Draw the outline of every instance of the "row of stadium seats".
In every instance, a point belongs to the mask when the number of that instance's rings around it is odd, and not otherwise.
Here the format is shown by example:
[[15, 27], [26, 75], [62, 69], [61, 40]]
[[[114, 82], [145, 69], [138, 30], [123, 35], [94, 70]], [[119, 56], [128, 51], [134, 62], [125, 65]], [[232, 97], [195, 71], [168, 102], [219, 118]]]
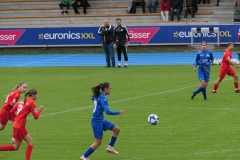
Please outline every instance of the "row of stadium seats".
[[[2, 26], [7, 26], [44, 25], [80, 25], [99, 25], [99, 23], [102, 23], [103, 19], [107, 18], [111, 21], [115, 22], [115, 18], [121, 17], [124, 23], [133, 24], [156, 24], [167, 23], [161, 20], [159, 7], [157, 7], [157, 13], [145, 13], [143, 14], [140, 7], [137, 7], [137, 14], [130, 14], [126, 13], [126, 10], [129, 5], [129, 0], [117, 0], [113, 1], [105, 0], [88, 0], [91, 6], [87, 8], [87, 15], [79, 14], [81, 15], [75, 15], [72, 8], [69, 11], [69, 15], [64, 16], [60, 14], [60, 10], [58, 7], [60, 0], [0, 0], [1, 9], [0, 22]], [[213, 13], [217, 11], [221, 7], [216, 7], [214, 3], [210, 4], [198, 4], [199, 9], [196, 15], [196, 21], [193, 22], [191, 21], [186, 22], [182, 21], [166, 22], [169, 23], [207, 23], [212, 16], [213, 18]], [[80, 7], [78, 11], [83, 11]], [[121, 4], [120, 6], [117, 4]]]

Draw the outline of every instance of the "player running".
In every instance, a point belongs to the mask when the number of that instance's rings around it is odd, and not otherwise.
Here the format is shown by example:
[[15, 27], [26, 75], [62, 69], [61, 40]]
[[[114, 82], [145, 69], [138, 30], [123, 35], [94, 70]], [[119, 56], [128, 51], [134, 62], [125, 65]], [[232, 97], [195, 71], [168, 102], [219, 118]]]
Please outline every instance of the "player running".
[[[115, 115], [124, 114], [124, 110], [116, 111], [111, 111], [108, 106], [108, 100], [106, 96], [110, 94], [111, 92], [111, 85], [106, 82], [102, 84], [97, 85], [99, 86], [92, 87], [93, 96], [92, 97], [93, 102], [94, 100], [93, 112], [93, 116], [91, 122], [92, 127], [95, 139], [95, 141], [88, 149], [80, 158], [80, 160], [88, 160], [88, 158], [101, 144], [102, 143], [103, 131], [110, 130], [114, 131], [110, 140], [109, 145], [106, 150], [106, 152], [114, 154], [118, 154], [119, 153], [113, 149], [115, 148], [113, 148], [120, 130], [120, 128], [113, 123], [109, 121], [104, 119], [103, 111], [104, 112], [105, 110], [106, 114]], [[101, 88], [102, 92], [99, 92]]]
[[[13, 135], [12, 135], [15, 140], [14, 144], [12, 145], [8, 145], [0, 146], [0, 151], [14, 151], [19, 149], [23, 139], [28, 143], [28, 145], [26, 151], [26, 160], [30, 160], [31, 154], [33, 147], [33, 141], [28, 132], [26, 129], [26, 118], [31, 112], [33, 115], [34, 119], [38, 119], [40, 115], [43, 108], [41, 105], [36, 113], [36, 107], [35, 100], [37, 99], [38, 95], [37, 90], [33, 89], [31, 89], [25, 94], [25, 98], [24, 101], [21, 101], [16, 104], [11, 110], [10, 112], [13, 113], [17, 112], [14, 120], [13, 129]], [[26, 97], [28, 96], [29, 98]]]
[[232, 55], [232, 51], [234, 47], [234, 45], [232, 42], [228, 44], [228, 48], [226, 49], [222, 58], [222, 63], [220, 67], [220, 73], [218, 78], [215, 83], [213, 88], [212, 93], [214, 94], [218, 93], [216, 91], [220, 83], [226, 75], [227, 73], [230, 77], [231, 75], [234, 79], [235, 93], [240, 93], [240, 91], [238, 87], [238, 76], [234, 70], [232, 69], [231, 65], [236, 66], [234, 67], [239, 68], [239, 66], [233, 62], [231, 61]]
[[207, 100], [206, 92], [206, 88], [208, 84], [210, 76], [210, 70], [211, 64], [213, 61], [213, 55], [211, 51], [206, 49], [207, 45], [207, 44], [204, 40], [201, 44], [201, 49], [203, 49], [199, 51], [196, 57], [196, 60], [193, 71], [194, 70], [195, 72], [196, 70], [197, 65], [199, 65], [198, 70], [198, 79], [200, 80], [201, 86], [195, 91], [193, 93], [191, 97], [192, 100], [198, 93], [202, 92], [205, 101], [206, 100]]
[[20, 98], [20, 94], [25, 92], [27, 88], [27, 84], [24, 82], [22, 82], [14, 88], [7, 97], [5, 103], [4, 103], [2, 108], [0, 112], [0, 130], [4, 130], [5, 127], [9, 119], [10, 120], [13, 122], [15, 117], [15, 113], [10, 113], [10, 111], [14, 105], [19, 99]]

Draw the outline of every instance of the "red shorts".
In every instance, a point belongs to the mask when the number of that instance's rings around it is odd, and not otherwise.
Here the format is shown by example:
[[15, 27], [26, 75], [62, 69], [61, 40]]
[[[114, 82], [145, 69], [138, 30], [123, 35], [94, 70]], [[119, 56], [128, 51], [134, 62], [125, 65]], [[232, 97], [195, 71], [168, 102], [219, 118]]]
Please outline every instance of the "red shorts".
[[8, 122], [9, 118], [10, 111], [9, 111], [4, 108], [3, 107], [0, 113], [0, 123], [5, 126], [6, 126], [7, 122]]
[[229, 76], [233, 76], [236, 75], [236, 72], [230, 67], [226, 68], [220, 68], [220, 71], [219, 78], [223, 79], [226, 75], [227, 73]]
[[0, 113], [0, 123], [5, 126], [6, 126], [6, 125], [9, 119], [10, 120], [13, 122], [15, 117], [15, 113], [10, 113], [10, 111], [5, 109], [6, 108], [2, 108], [1, 112]]
[[27, 128], [13, 128], [13, 132], [12, 136], [16, 141], [21, 142], [22, 142], [22, 141], [24, 138], [28, 133], [29, 132], [25, 129]]

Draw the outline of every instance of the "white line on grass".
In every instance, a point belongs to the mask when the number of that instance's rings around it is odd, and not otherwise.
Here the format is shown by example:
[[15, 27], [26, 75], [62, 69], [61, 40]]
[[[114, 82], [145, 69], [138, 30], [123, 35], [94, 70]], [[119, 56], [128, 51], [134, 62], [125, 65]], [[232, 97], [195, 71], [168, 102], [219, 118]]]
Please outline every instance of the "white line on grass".
[[[152, 93], [153, 94], [148, 94], [140, 96], [129, 98], [118, 100], [110, 102], [108, 103], [112, 103], [110, 104], [124, 101], [126, 101], [140, 98], [147, 97], [155, 95], [162, 94], [166, 93], [173, 92], [181, 90], [190, 88], [194, 87], [199, 86], [199, 84], [197, 85], [193, 85], [185, 87], [174, 89], [160, 92]], [[68, 110], [57, 112], [49, 114], [43, 115], [40, 117], [45, 117], [49, 116], [56, 115], [69, 112], [74, 111], [85, 109], [90, 108], [93, 106], [88, 106], [86, 107], [81, 107]], [[230, 79], [225, 79], [225, 81], [230, 80], [232, 80], [232, 78], [228, 78]], [[208, 84], [213, 83], [215, 82], [211, 82]]]
[[198, 155], [203, 155], [217, 153], [231, 152], [240, 151], [240, 148], [236, 149], [232, 149], [224, 150], [218, 150], [206, 152], [200, 152], [185, 154], [173, 155], [159, 156], [149, 157], [137, 158], [121, 159], [119, 160], [136, 160], [147, 159], [162, 158], [177, 157], [189, 156]]

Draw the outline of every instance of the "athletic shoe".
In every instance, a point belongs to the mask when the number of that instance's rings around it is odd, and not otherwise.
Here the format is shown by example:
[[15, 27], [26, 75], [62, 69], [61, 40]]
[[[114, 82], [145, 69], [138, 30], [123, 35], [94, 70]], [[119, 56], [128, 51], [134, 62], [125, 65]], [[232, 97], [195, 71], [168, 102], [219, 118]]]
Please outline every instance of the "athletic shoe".
[[129, 66], [126, 65], [123, 67], [127, 68]]
[[240, 92], [239, 88], [238, 90], [235, 90], [235, 93], [240, 93]]
[[111, 68], [111, 66], [107, 66], [104, 68]]
[[75, 13], [75, 15], [79, 15], [79, 13]]
[[195, 21], [195, 18], [192, 18], [192, 21]]
[[207, 100], [207, 98], [204, 98], [204, 100]]
[[216, 91], [212, 91], [212, 94], [217, 94], [217, 92]]
[[63, 16], [64, 12], [64, 11], [62, 11], [61, 13]]
[[110, 146], [108, 146], [106, 150], [107, 153], [111, 153], [117, 155], [118, 155], [118, 152], [114, 150], [114, 148]]
[[15, 138], [12, 137], [11, 144], [15, 144], [15, 140], [16, 142]]
[[80, 158], [80, 160], [89, 160], [89, 159], [84, 157], [84, 156], [83, 154]]
[[118, 68], [121, 68], [121, 65], [118, 65]]
[[68, 15], [68, 11], [66, 9], [65, 14]]
[[192, 97], [191, 95], [191, 99], [195, 99], [194, 98], [196, 95], [193, 91]]
[[184, 18], [183, 21], [186, 21], [188, 19]]

